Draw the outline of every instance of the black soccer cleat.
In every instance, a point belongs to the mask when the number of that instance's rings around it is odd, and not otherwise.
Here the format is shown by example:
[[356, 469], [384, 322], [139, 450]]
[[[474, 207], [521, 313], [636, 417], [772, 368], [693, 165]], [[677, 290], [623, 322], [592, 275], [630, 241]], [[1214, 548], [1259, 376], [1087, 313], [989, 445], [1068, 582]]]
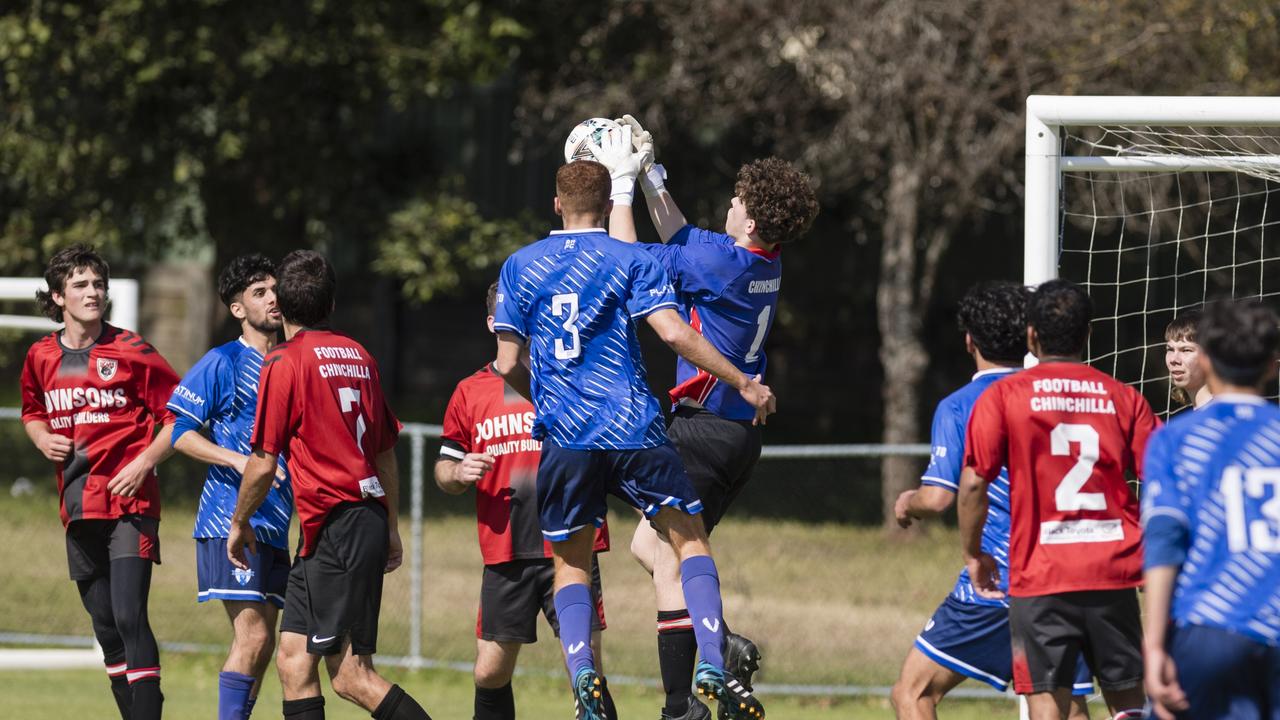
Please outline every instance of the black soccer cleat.
[[584, 668], [577, 673], [574, 681], [575, 701], [575, 719], [580, 720], [616, 720], [606, 715], [604, 699], [607, 685], [604, 677], [600, 675], [592, 668]]
[[708, 707], [694, 697], [690, 696], [687, 710], [683, 713], [675, 716], [669, 714], [664, 707], [659, 720], [711, 720], [711, 713]]
[[765, 717], [765, 711], [761, 702], [736, 677], [724, 670], [715, 667], [705, 661], [700, 661], [695, 672], [695, 686], [699, 694], [716, 699], [719, 705], [718, 716], [730, 720], [758, 720]]
[[722, 650], [724, 660], [725, 670], [738, 679], [749, 691], [753, 690], [753, 676], [760, 668], [761, 656], [758, 646], [748, 638], [731, 632], [725, 632]]

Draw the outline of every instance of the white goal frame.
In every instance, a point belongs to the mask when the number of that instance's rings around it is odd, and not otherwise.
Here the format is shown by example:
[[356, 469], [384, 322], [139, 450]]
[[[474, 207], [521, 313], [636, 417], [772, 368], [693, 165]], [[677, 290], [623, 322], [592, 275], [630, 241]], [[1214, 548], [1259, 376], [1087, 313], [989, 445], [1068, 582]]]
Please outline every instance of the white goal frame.
[[[126, 330], [138, 332], [139, 294], [139, 284], [136, 279], [112, 278], [109, 283], [109, 298], [108, 319], [111, 324]], [[34, 302], [36, 292], [48, 290], [45, 281], [40, 278], [16, 277], [0, 277], [0, 300]], [[0, 314], [0, 327], [17, 328], [26, 330], [49, 331], [59, 328], [60, 324], [42, 316], [30, 315]]]
[[1280, 156], [1077, 156], [1062, 156], [1061, 131], [1063, 127], [1110, 125], [1161, 125], [1185, 127], [1280, 126], [1280, 97], [1045, 96], [1031, 95], [1026, 102], [1025, 155], [1024, 283], [1033, 286], [1057, 277], [1060, 233], [1060, 199], [1062, 173], [1072, 171], [1105, 172], [1193, 172], [1239, 171], [1250, 163], [1280, 168]]

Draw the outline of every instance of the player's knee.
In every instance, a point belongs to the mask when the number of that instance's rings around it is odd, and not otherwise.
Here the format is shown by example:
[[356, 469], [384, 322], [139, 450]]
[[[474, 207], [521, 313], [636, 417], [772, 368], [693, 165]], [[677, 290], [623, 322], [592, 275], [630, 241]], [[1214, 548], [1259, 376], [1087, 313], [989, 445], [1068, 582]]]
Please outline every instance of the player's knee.
[[474, 681], [476, 686], [485, 689], [498, 689], [503, 687], [510, 683], [512, 679], [512, 673], [504, 668], [496, 666], [490, 666], [484, 667], [477, 665], [474, 672]]

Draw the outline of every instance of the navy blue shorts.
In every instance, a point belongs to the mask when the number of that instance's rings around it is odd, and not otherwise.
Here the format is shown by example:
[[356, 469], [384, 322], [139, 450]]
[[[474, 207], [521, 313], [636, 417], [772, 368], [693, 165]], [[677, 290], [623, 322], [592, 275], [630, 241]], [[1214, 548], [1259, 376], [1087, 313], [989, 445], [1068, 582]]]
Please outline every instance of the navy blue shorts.
[[197, 570], [199, 603], [214, 599], [221, 600], [250, 601], [264, 602], [268, 600], [279, 608], [283, 607], [290, 566], [289, 554], [286, 550], [270, 546], [259, 541], [257, 554], [247, 553], [250, 565], [248, 570], [237, 569], [227, 557], [226, 538], [197, 538]]
[[[936, 663], [964, 676], [987, 683], [1001, 692], [1005, 692], [1012, 678], [1012, 650], [1008, 611], [1005, 607], [964, 603], [949, 595], [939, 607], [915, 641], [915, 647]], [[1076, 695], [1089, 695], [1093, 688], [1091, 673], [1082, 657], [1078, 662], [1072, 693]]]
[[1280, 649], [1223, 629], [1191, 625], [1170, 628], [1167, 647], [1176, 666], [1178, 682], [1189, 700], [1189, 710], [1177, 717], [1210, 720], [1225, 718], [1244, 720], [1275, 720], [1280, 718]]
[[576, 450], [557, 447], [548, 440], [543, 442], [537, 478], [538, 505], [542, 532], [552, 542], [562, 541], [587, 525], [602, 526], [607, 511], [606, 494], [611, 493], [625, 500], [651, 518], [664, 506], [674, 507], [692, 515], [702, 511], [702, 504], [691, 484], [678, 453], [670, 443], [651, 448], [628, 450]]

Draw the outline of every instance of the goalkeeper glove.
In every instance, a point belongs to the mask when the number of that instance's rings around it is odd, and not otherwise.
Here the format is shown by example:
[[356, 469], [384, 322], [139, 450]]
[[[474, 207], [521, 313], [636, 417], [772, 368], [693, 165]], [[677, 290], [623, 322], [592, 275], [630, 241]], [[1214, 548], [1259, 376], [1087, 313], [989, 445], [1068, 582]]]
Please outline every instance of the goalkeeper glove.
[[615, 205], [631, 205], [637, 176], [641, 170], [642, 153], [634, 152], [630, 126], [623, 126], [621, 133], [606, 133], [599, 144], [593, 141], [589, 142], [589, 148], [594, 158], [609, 170], [612, 182], [611, 199]]
[[646, 196], [652, 198], [657, 196], [665, 190], [666, 171], [662, 165], [655, 163], [656, 151], [653, 140], [652, 133], [644, 129], [637, 119], [629, 114], [625, 114], [620, 118], [614, 120], [625, 128], [630, 128], [633, 146], [634, 150], [642, 155], [642, 163], [641, 188]]

